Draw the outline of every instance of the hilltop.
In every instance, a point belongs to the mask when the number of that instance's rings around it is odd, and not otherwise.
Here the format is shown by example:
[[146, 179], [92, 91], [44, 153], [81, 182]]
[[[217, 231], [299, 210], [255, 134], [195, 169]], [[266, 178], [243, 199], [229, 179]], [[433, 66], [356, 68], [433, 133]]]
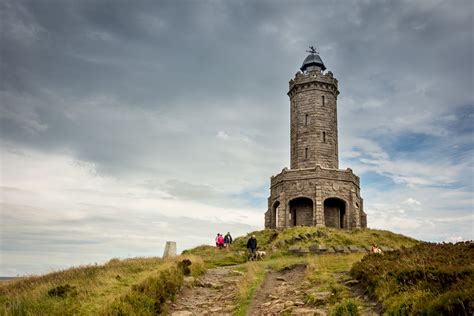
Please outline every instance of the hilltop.
[[[429, 306], [433, 311], [440, 311], [440, 306], [446, 306], [456, 315], [472, 311], [474, 249], [470, 243], [437, 245], [424, 243], [408, 237], [387, 231], [369, 229], [349, 231], [311, 227], [296, 227], [280, 231], [276, 230], [257, 231], [235, 239], [231, 248], [219, 250], [211, 246], [200, 246], [183, 252], [181, 256], [169, 259], [152, 258], [112, 259], [107, 264], [73, 268], [41, 276], [34, 276], [5, 282], [0, 285], [0, 314], [11, 315], [90, 315], [155, 315], [159, 314], [186, 315], [205, 313], [216, 315], [251, 315], [269, 311], [297, 315], [337, 315], [378, 314], [403, 308], [408, 314], [412, 310], [423, 310], [424, 302], [440, 301]], [[250, 234], [256, 234], [260, 250], [267, 251], [266, 259], [256, 262], [246, 262], [245, 244]], [[387, 251], [382, 255], [367, 255], [366, 247], [375, 243]], [[384, 277], [381, 283], [370, 272]], [[424, 290], [419, 286], [429, 286], [429, 290]], [[398, 284], [402, 275], [405, 283]], [[437, 280], [444, 282], [436, 288]], [[429, 271], [430, 281], [425, 280]], [[410, 283], [410, 279], [421, 281]]]

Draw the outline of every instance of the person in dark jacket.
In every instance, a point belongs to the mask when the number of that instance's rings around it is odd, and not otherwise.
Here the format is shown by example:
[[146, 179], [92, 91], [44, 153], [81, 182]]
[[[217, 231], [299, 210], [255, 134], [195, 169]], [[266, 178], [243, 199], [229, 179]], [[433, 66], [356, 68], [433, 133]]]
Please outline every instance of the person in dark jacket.
[[247, 247], [249, 255], [249, 260], [255, 260], [256, 256], [257, 242], [256, 237], [257, 236], [253, 235], [249, 239], [247, 243]]
[[231, 246], [229, 245], [233, 243], [232, 242], [233, 240], [231, 234], [230, 236], [230, 232], [229, 232], [225, 235], [224, 240], [225, 247]]

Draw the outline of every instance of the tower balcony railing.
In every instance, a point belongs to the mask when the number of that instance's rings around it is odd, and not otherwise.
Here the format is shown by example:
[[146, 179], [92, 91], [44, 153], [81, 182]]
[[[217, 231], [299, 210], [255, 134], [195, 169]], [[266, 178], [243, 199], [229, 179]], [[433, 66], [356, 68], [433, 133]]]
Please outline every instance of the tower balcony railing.
[[295, 78], [289, 81], [289, 90], [288, 94], [290, 94], [294, 88], [302, 89], [315, 87], [320, 89], [324, 89], [332, 92], [339, 95], [338, 86], [338, 82], [336, 78], [334, 78], [332, 72], [323, 73], [319, 71], [312, 71], [307, 73], [298, 72], [295, 76]]
[[280, 183], [284, 181], [290, 181], [310, 179], [324, 179], [331, 180], [352, 182], [359, 187], [360, 180], [358, 176], [356, 176], [350, 168], [344, 169], [334, 169], [324, 168], [318, 165], [311, 168], [291, 169], [285, 168], [278, 174], [271, 177], [271, 187]]

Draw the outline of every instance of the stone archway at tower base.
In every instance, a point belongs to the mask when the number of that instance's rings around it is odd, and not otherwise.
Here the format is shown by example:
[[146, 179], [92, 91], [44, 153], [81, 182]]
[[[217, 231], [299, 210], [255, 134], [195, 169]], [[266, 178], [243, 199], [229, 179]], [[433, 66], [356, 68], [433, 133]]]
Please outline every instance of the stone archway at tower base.
[[298, 226], [311, 226], [313, 223], [313, 203], [312, 199], [305, 197], [301, 197], [293, 199], [289, 202], [289, 227]]
[[345, 201], [341, 199], [337, 198], [329, 198], [324, 201], [324, 221], [326, 227], [343, 228], [348, 228], [347, 218], [346, 205]]

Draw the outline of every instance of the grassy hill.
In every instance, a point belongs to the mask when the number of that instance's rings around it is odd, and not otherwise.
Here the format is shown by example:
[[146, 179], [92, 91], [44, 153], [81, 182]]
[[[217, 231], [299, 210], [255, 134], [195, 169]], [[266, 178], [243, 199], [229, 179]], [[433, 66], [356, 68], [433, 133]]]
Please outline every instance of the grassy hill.
[[217, 252], [214, 246], [202, 246], [182, 252], [185, 254], [192, 254], [201, 256], [208, 267], [217, 266], [222, 266], [242, 263], [246, 261], [246, 255], [241, 252], [245, 250], [247, 239], [253, 234], [256, 236], [258, 243], [258, 249], [267, 251], [269, 260], [290, 255], [287, 250], [292, 246], [304, 248], [308, 248], [313, 245], [336, 246], [349, 246], [366, 247], [375, 243], [381, 247], [395, 249], [414, 246], [420, 242], [412, 238], [397, 234], [388, 231], [371, 229], [355, 230], [349, 231], [323, 227], [295, 227], [280, 231], [278, 230], [265, 230], [252, 232], [242, 237], [236, 238], [233, 244], [231, 251]]
[[[305, 283], [315, 291], [328, 291], [334, 294], [329, 301], [321, 303], [308, 294], [305, 299], [308, 304], [322, 304], [335, 315], [355, 315], [364, 303], [362, 298], [354, 298], [347, 286], [341, 283], [356, 278], [387, 310], [406, 299], [403, 293], [414, 293], [425, 299], [450, 294], [440, 291], [433, 291], [427, 294], [419, 288], [423, 285], [432, 287], [444, 276], [450, 280], [454, 275], [457, 281], [450, 284], [449, 289], [455, 291], [464, 285], [463, 293], [473, 293], [473, 248], [444, 248], [430, 260], [429, 253], [435, 250], [423, 250], [425, 257], [419, 261], [406, 257], [408, 250], [427, 245], [405, 236], [386, 231], [369, 229], [349, 231], [311, 227], [296, 227], [282, 231], [272, 230], [257, 231], [236, 239], [231, 248], [220, 250], [210, 246], [201, 246], [185, 251], [182, 256], [164, 260], [157, 258], [112, 259], [107, 264], [73, 268], [40, 276], [34, 276], [0, 283], [0, 314], [6, 315], [156, 315], [166, 312], [169, 301], [173, 300], [182, 285], [186, 275], [198, 276], [209, 268], [231, 265], [245, 274], [236, 297], [239, 307], [235, 315], [244, 315], [255, 291], [268, 269], [282, 270], [292, 266], [304, 264], [306, 268]], [[399, 249], [380, 256], [368, 256], [364, 253], [338, 254], [319, 254], [295, 255], [289, 251], [291, 247], [306, 249], [313, 246], [355, 246], [361, 248], [374, 243], [389, 249]], [[256, 234], [259, 249], [268, 251], [266, 260], [256, 263], [246, 263], [245, 244], [250, 234]], [[418, 282], [414, 284], [406, 283], [397, 287], [399, 275], [409, 276], [413, 273], [427, 273], [432, 265], [442, 274], [436, 274], [429, 283]], [[378, 282], [364, 272], [375, 271], [388, 283]], [[471, 298], [467, 296], [462, 302], [469, 311]], [[404, 310], [409, 311], [416, 303], [412, 299]], [[460, 254], [443, 258], [442, 253], [449, 254], [453, 251]], [[188, 260], [192, 263], [188, 272], [183, 260]], [[398, 265], [402, 262], [412, 262], [409, 266]], [[393, 293], [387, 290], [387, 286], [394, 289]], [[463, 257], [461, 251], [468, 252]]]
[[165, 301], [172, 299], [182, 284], [184, 273], [179, 264], [182, 260], [187, 258], [192, 261], [190, 274], [196, 276], [203, 272], [202, 260], [198, 257], [189, 256], [164, 260], [157, 258], [137, 258], [121, 260], [113, 259], [104, 265], [97, 265], [78, 267], [52, 273], [41, 276], [33, 276], [5, 282], [0, 285], [0, 315], [7, 315], [137, 315], [158, 314], [165, 310]]

